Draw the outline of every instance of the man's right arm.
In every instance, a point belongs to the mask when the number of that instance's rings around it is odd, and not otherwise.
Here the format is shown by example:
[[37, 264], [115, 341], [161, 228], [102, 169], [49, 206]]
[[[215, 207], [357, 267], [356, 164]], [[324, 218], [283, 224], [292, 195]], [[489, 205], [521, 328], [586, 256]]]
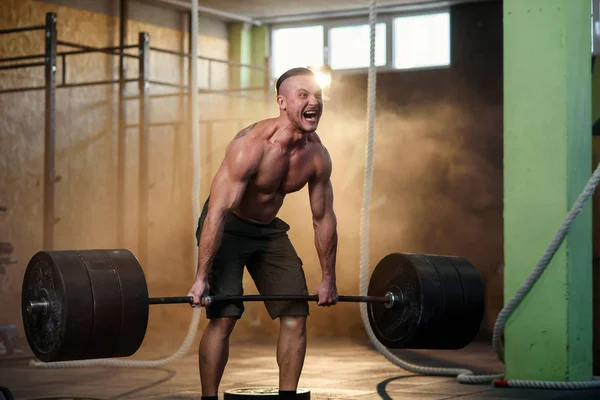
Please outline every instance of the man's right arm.
[[258, 168], [262, 157], [263, 149], [262, 145], [253, 138], [243, 137], [232, 141], [228, 147], [223, 161], [212, 182], [207, 214], [204, 221], [198, 249], [198, 267], [196, 275], [196, 281], [206, 281], [214, 258], [221, 242], [225, 220], [228, 212], [238, 206], [242, 198], [248, 182]]

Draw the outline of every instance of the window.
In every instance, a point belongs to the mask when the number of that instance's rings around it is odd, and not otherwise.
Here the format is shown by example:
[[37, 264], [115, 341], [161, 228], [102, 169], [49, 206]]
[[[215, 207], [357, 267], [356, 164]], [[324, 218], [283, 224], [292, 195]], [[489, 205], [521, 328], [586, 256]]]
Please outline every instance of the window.
[[324, 64], [323, 39], [324, 35], [323, 26], [312, 26], [293, 28], [285, 28], [273, 30], [272, 35], [272, 77], [276, 79], [288, 69], [298, 67], [318, 67]]
[[399, 69], [403, 69], [440, 66], [445, 66], [450, 64], [450, 18], [449, 13], [437, 13], [415, 16], [411, 16], [395, 18], [393, 22], [394, 52], [394, 68]]
[[[356, 25], [331, 28], [329, 31], [329, 65], [333, 70], [359, 68], [365, 68], [369, 67], [370, 61], [370, 30], [369, 25]], [[377, 23], [375, 31], [375, 64], [378, 66], [383, 66], [387, 64], [386, 49], [386, 25], [383, 23]]]

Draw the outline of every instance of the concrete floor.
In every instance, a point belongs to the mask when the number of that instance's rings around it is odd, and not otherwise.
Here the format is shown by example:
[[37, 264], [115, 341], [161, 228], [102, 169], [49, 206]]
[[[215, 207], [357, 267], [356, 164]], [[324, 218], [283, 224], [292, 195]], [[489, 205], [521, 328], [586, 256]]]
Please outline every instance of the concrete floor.
[[[354, 399], [358, 400], [421, 399], [600, 399], [600, 391], [556, 391], [527, 389], [495, 388], [488, 385], [473, 385], [459, 384], [454, 377], [419, 376], [396, 367], [371, 348], [368, 343], [347, 341], [334, 343], [310, 339], [300, 387], [310, 389], [312, 399]], [[199, 399], [199, 383], [196, 351], [162, 368], [152, 369], [85, 368], [77, 369], [41, 369], [29, 367], [27, 354], [7, 359], [0, 358], [0, 385], [9, 387], [17, 399]], [[221, 386], [220, 399], [226, 389], [253, 387], [277, 387], [278, 368], [274, 357], [275, 341], [260, 341], [233, 341], [229, 361]], [[396, 351], [405, 360], [420, 365], [469, 368], [477, 374], [489, 374], [502, 372], [502, 366], [488, 343], [475, 342], [461, 351]], [[151, 351], [145, 350], [134, 358], [155, 359], [170, 355], [164, 344]], [[172, 353], [173, 342], [168, 347]]]

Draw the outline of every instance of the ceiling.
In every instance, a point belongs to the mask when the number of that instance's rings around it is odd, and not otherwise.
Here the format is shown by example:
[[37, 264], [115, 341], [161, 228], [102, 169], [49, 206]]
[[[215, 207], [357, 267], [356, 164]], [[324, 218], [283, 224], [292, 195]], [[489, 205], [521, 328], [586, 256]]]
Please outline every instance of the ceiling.
[[[367, 8], [371, 5], [371, 0], [302, 0], [298, 1], [280, 0], [199, 0], [200, 5], [217, 9], [258, 19], [303, 14], [319, 13], [355, 9], [362, 9]], [[376, 5], [381, 6], [427, 3], [431, 3], [431, 0], [378, 0]]]

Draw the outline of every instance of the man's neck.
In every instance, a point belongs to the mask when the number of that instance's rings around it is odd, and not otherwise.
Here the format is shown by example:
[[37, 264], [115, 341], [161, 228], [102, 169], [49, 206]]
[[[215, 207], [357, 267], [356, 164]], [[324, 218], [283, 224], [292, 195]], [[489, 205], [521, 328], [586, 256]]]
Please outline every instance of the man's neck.
[[301, 131], [292, 125], [292, 124], [289, 120], [281, 118], [278, 122], [278, 126], [277, 130], [275, 134], [272, 138], [272, 141], [280, 145], [287, 150], [291, 150], [295, 148], [302, 147], [306, 144], [307, 140], [308, 133]]

